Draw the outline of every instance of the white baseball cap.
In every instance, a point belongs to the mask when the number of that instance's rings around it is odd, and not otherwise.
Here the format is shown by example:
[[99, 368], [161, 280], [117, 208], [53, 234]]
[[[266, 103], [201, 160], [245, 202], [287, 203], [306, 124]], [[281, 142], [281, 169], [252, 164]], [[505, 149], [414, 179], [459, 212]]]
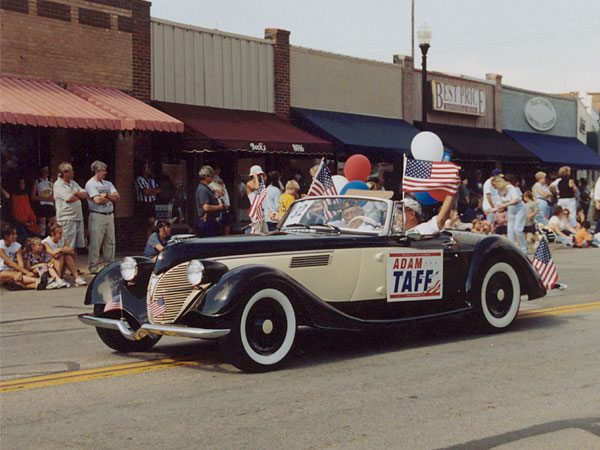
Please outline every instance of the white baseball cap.
[[249, 176], [251, 176], [261, 174], [265, 174], [260, 165], [255, 165], [251, 167]]
[[421, 204], [417, 201], [409, 197], [404, 198], [404, 203], [405, 207], [414, 211], [420, 216], [422, 215], [422, 209]]

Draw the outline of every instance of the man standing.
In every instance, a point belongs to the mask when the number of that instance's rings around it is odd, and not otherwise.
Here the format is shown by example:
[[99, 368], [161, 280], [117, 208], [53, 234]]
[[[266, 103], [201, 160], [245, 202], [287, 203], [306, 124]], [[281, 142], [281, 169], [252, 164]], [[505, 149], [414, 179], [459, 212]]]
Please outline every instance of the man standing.
[[208, 237], [217, 235], [218, 225], [216, 219], [220, 211], [224, 211], [226, 208], [225, 204], [215, 196], [214, 192], [210, 189], [209, 184], [213, 181], [215, 173], [211, 166], [203, 166], [199, 172], [200, 182], [195, 194], [198, 219], [197, 227], [199, 237]]
[[114, 219], [114, 202], [119, 200], [120, 196], [116, 189], [112, 183], [104, 179], [107, 172], [107, 165], [99, 160], [95, 160], [91, 165], [91, 170], [94, 174], [87, 182], [85, 188], [88, 195], [88, 204], [90, 212], [88, 223], [89, 236], [90, 240], [89, 245], [89, 254], [88, 262], [91, 275], [98, 272], [100, 248], [102, 248], [102, 254], [105, 263], [109, 264], [114, 261], [116, 244], [115, 238]]
[[87, 193], [77, 182], [73, 180], [74, 172], [72, 165], [68, 162], [62, 162], [58, 168], [58, 174], [59, 178], [54, 182], [53, 191], [55, 202], [57, 222], [62, 226], [64, 237], [70, 248], [75, 251], [74, 258], [76, 262], [76, 254], [77, 248], [85, 247], [84, 228], [81, 201], [87, 198]]
[[137, 213], [141, 215], [145, 223], [144, 224], [146, 228], [146, 239], [152, 234], [155, 221], [155, 213], [156, 195], [162, 192], [161, 188], [157, 184], [153, 176], [152, 166], [149, 162], [145, 162], [143, 167], [142, 174], [135, 180], [135, 190], [138, 207]]

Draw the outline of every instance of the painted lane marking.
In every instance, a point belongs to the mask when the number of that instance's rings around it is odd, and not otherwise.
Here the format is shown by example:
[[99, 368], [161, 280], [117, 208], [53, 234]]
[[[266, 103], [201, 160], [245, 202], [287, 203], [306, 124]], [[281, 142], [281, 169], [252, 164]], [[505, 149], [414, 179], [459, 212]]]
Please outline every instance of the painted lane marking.
[[28, 378], [24, 378], [0, 382], [0, 393], [49, 386], [78, 382], [125, 375], [148, 372], [167, 369], [175, 367], [190, 366], [196, 366], [209, 363], [209, 360], [193, 360], [181, 358], [167, 358], [158, 360], [104, 367], [100, 368], [58, 373]]
[[[57, 373], [28, 378], [17, 379], [0, 382], [0, 393], [78, 382], [154, 371], [187, 366], [197, 366], [209, 363], [213, 360], [200, 360], [185, 358], [165, 358], [163, 359], [103, 367], [99, 368]], [[518, 314], [517, 319], [522, 319], [564, 314], [581, 311], [596, 309], [600, 309], [600, 301], [582, 304], [570, 305], [526, 311]]]

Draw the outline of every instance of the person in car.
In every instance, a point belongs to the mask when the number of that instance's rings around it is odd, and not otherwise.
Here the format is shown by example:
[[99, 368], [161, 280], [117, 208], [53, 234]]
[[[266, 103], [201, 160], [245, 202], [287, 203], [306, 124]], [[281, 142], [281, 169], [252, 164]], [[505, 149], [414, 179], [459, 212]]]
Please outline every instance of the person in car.
[[329, 224], [337, 227], [357, 230], [362, 231], [373, 231], [373, 225], [367, 222], [363, 221], [363, 217], [365, 217], [364, 209], [360, 205], [358, 200], [349, 199], [343, 201], [340, 206], [342, 219], [329, 222]]
[[[413, 230], [421, 234], [436, 234], [442, 230], [446, 221], [449, 217], [453, 204], [454, 196], [447, 196], [440, 207], [438, 214], [434, 216], [427, 222], [423, 222], [422, 217], [422, 208], [420, 203], [411, 197], [406, 197], [404, 201], [406, 221], [406, 231]], [[394, 230], [398, 231], [402, 231], [403, 216], [400, 204], [395, 213], [394, 222]]]

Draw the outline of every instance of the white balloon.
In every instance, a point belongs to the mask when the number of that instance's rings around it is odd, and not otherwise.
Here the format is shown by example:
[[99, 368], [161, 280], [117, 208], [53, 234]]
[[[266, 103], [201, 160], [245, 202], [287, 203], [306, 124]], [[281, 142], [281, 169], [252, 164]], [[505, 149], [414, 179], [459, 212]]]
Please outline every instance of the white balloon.
[[332, 178], [334, 185], [338, 194], [342, 191], [343, 188], [348, 182], [347, 178], [343, 176], [339, 175], [333, 175]]
[[419, 132], [412, 140], [411, 145], [411, 150], [412, 156], [416, 159], [430, 161], [441, 161], [443, 156], [444, 150], [443, 144], [440, 138], [432, 132], [428, 131]]

